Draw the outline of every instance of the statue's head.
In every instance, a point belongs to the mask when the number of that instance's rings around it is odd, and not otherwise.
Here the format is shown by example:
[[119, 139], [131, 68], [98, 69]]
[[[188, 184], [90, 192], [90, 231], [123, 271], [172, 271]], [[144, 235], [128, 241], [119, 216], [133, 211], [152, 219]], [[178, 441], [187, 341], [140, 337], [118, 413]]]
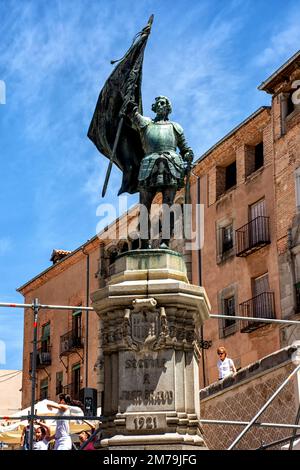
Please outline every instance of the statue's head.
[[170, 101], [166, 96], [162, 96], [162, 95], [155, 98], [155, 102], [152, 105], [152, 111], [154, 112], [158, 115], [166, 117], [172, 112], [172, 106]]

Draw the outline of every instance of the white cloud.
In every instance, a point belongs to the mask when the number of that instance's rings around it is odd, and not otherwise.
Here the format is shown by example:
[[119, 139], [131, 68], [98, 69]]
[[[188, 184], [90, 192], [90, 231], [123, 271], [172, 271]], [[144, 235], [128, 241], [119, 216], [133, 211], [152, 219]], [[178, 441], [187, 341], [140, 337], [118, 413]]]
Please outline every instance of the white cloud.
[[300, 13], [298, 9], [287, 15], [287, 18], [283, 18], [281, 22], [274, 28], [270, 38], [268, 46], [260, 52], [258, 56], [253, 60], [254, 65], [265, 67], [278, 67], [299, 49], [300, 39], [300, 30], [299, 26], [300, 22]]

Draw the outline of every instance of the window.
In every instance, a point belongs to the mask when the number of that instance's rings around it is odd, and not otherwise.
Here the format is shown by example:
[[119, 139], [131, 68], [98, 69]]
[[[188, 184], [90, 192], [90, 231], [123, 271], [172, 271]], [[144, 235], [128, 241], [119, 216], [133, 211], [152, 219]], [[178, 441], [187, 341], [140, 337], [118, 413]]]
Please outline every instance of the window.
[[41, 348], [41, 352], [49, 352], [50, 348], [50, 321], [42, 326]]
[[261, 142], [255, 146], [254, 155], [254, 171], [255, 171], [260, 168], [264, 165], [264, 149], [263, 142]]
[[81, 382], [80, 378], [81, 374], [81, 367], [80, 363], [76, 364], [72, 367], [72, 390], [71, 394], [74, 399], [78, 400], [79, 398], [80, 386]]
[[63, 393], [63, 373], [64, 372], [60, 371], [56, 373], [56, 395]]
[[77, 310], [73, 312], [72, 317], [72, 335], [74, 339], [76, 338], [80, 339], [81, 338], [82, 324], [82, 312], [81, 310]]
[[261, 294], [269, 291], [269, 284], [268, 275], [267, 273], [254, 279], [253, 280], [253, 296], [255, 297]]
[[233, 247], [233, 228], [232, 224], [229, 225], [223, 228], [221, 228], [222, 232], [222, 254], [224, 254], [231, 250]]
[[216, 170], [216, 198], [218, 198], [228, 190], [236, 185], [236, 161], [233, 162], [225, 167], [217, 167]]
[[286, 116], [287, 116], [292, 113], [295, 109], [294, 102], [293, 104], [292, 98], [293, 92], [291, 92], [287, 98], [286, 111]]
[[40, 381], [40, 400], [47, 399], [48, 397], [48, 378], [46, 378]]
[[[232, 297], [225, 299], [224, 300], [224, 315], [229, 315], [234, 317], [235, 315], [235, 298], [233, 295]], [[226, 328], [231, 327], [234, 323], [235, 325], [235, 320], [233, 319], [224, 319], [224, 328]]]
[[234, 236], [233, 223], [230, 219], [226, 219], [218, 222], [216, 227], [217, 233], [217, 263], [224, 261], [230, 257], [235, 255], [234, 250]]
[[236, 185], [236, 161], [235, 161], [229, 165], [225, 168], [225, 191]]
[[256, 145], [252, 146], [250, 145], [246, 145], [245, 148], [245, 176], [246, 178], [264, 165], [264, 149], [263, 140]]
[[270, 317], [273, 313], [273, 306], [272, 302], [273, 300], [273, 296], [270, 291], [268, 273], [260, 276], [252, 280], [253, 300], [253, 315], [258, 318], [263, 317]]

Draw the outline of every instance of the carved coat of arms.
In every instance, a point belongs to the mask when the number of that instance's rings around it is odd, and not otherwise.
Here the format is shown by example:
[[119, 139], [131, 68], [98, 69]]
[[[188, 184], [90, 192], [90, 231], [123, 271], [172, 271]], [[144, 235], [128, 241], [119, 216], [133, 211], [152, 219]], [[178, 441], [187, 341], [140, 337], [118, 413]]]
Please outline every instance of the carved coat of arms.
[[124, 338], [127, 345], [131, 349], [138, 351], [147, 350], [153, 350], [160, 349], [163, 345], [168, 334], [167, 322], [164, 308], [156, 309], [151, 306], [144, 306], [142, 305], [132, 310], [126, 308], [124, 320]]

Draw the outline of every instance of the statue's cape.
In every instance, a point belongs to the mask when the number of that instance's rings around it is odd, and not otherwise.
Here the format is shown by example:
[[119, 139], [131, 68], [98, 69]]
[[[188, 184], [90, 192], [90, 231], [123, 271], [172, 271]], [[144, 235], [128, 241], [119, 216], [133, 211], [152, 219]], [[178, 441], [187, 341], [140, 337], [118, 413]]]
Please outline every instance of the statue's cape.
[[139, 167], [144, 154], [140, 137], [138, 131], [132, 128], [130, 121], [124, 114], [124, 101], [131, 100], [137, 104], [139, 112], [142, 113], [141, 83], [142, 81], [142, 69], [144, 52], [150, 31], [149, 22], [147, 27], [137, 34], [137, 38], [125, 55], [120, 61], [109, 77], [100, 93], [91, 123], [88, 132], [88, 136], [102, 154], [110, 159], [119, 123], [122, 116], [124, 117], [124, 121], [115, 155], [113, 161], [123, 173], [123, 178], [121, 187], [118, 194], [126, 192], [131, 193], [137, 192], [138, 176]]

